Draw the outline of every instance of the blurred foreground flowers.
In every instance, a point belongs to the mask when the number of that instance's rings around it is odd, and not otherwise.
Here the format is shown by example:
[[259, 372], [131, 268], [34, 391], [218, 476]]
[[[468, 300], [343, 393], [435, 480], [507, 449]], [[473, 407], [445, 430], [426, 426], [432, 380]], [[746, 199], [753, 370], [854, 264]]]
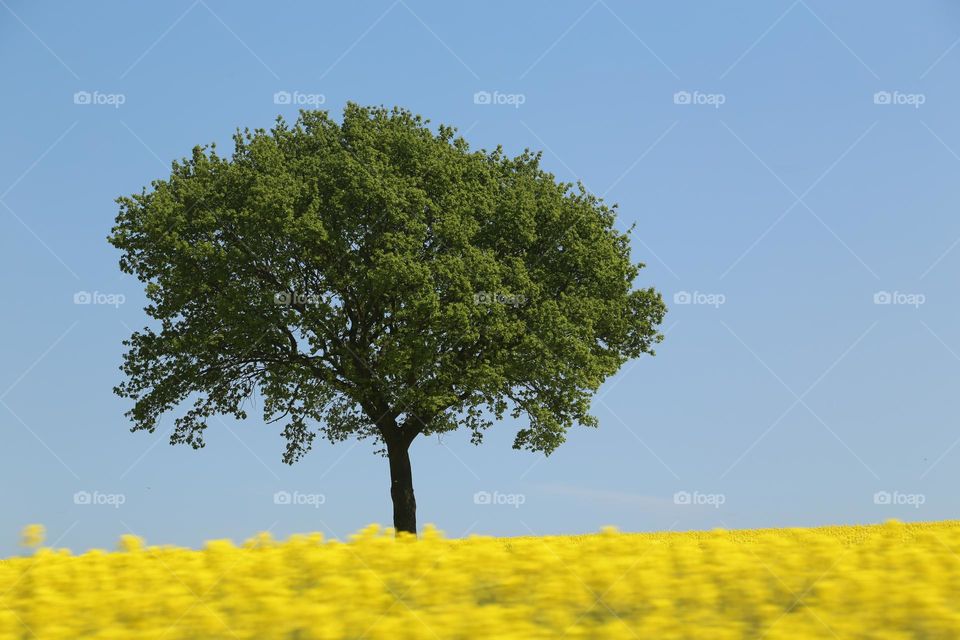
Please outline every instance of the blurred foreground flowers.
[[[93, 550], [76, 556], [65, 550], [39, 548], [34, 555], [0, 561], [0, 638], [194, 639], [437, 638], [765, 638], [770, 640], [804, 638], [958, 638], [960, 627], [960, 522], [889, 524], [871, 526], [621, 535], [612, 529], [586, 536], [444, 539], [430, 528], [417, 540], [371, 526], [346, 542], [325, 542], [320, 534], [294, 536], [280, 543], [264, 533], [238, 547], [229, 541], [210, 541], [203, 550], [146, 546], [136, 536], [124, 536], [116, 552]], [[42, 527], [25, 529], [24, 542], [39, 543]]]

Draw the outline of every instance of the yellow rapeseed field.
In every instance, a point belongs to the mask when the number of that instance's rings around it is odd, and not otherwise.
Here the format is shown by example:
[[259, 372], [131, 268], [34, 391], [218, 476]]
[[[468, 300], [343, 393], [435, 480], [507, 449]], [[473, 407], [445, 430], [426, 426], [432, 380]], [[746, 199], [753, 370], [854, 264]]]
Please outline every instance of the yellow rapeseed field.
[[[300, 535], [281, 542], [263, 534], [238, 546], [226, 540], [211, 541], [201, 550], [146, 545], [136, 536], [123, 537], [117, 551], [92, 550], [75, 556], [66, 550], [39, 548], [30, 555], [0, 561], [0, 637], [52, 639], [195, 639], [445, 638], [795, 639], [800, 638], [927, 639], [960, 637], [960, 521], [934, 523], [651, 534], [626, 534], [610, 529], [594, 535], [505, 538], [473, 537], [449, 541], [430, 528], [417, 540], [371, 526], [347, 542], [325, 541], [320, 534]], [[34, 526], [24, 530], [24, 544], [41, 545], [42, 529]]]

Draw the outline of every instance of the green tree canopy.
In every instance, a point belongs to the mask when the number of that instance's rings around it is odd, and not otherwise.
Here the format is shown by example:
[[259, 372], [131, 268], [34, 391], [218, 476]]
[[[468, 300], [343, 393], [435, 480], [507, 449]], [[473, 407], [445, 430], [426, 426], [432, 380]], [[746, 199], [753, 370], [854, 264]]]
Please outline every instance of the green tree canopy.
[[233, 154], [221, 157], [213, 145], [194, 148], [191, 157], [173, 163], [171, 174], [138, 194], [118, 199], [120, 210], [109, 242], [122, 251], [120, 268], [145, 282], [147, 313], [155, 322], [129, 337], [117, 394], [132, 400], [133, 430], [154, 430], [162, 414], [178, 412], [171, 441], [201, 447], [210, 416], [246, 417], [254, 393], [261, 397], [264, 420], [281, 424], [286, 443], [284, 461], [291, 464], [309, 450], [317, 433], [334, 442], [351, 437], [376, 439], [389, 458], [396, 529], [416, 531], [415, 509], [408, 449], [415, 437], [466, 428], [478, 444], [485, 430], [507, 413], [524, 421], [513, 447], [551, 453], [574, 423], [597, 426], [588, 409], [592, 395], [625, 361], [653, 351], [665, 307], [659, 292], [632, 287], [641, 265], [630, 262], [629, 235], [614, 229], [615, 211], [579, 185], [561, 182], [540, 167], [540, 154], [475, 151], [447, 125], [431, 130], [429, 122], [403, 109], [368, 108], [349, 103], [339, 124], [324, 111], [303, 112], [292, 127], [279, 118], [273, 129], [237, 132]]

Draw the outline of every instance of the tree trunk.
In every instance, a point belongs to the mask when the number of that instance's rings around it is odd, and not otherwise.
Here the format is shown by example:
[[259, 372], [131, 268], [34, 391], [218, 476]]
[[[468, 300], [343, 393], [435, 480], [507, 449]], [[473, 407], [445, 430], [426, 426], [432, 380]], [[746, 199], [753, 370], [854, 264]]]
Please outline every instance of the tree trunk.
[[393, 523], [396, 531], [416, 534], [416, 509], [409, 452], [410, 441], [402, 442], [387, 443], [387, 450], [389, 462], [391, 479], [391, 496], [393, 504]]

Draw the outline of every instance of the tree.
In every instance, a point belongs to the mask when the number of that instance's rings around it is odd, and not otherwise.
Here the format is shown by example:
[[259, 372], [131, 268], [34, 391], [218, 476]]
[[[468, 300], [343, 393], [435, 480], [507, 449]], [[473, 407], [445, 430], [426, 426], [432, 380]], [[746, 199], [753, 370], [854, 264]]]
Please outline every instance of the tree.
[[416, 437], [467, 428], [475, 445], [504, 413], [526, 418], [513, 447], [551, 454], [573, 424], [597, 426], [588, 404], [598, 386], [627, 360], [652, 351], [666, 307], [656, 290], [632, 288], [641, 266], [630, 261], [629, 234], [614, 229], [615, 211], [579, 185], [561, 182], [540, 168], [540, 155], [527, 151], [511, 159], [502, 150], [472, 151], [450, 126], [431, 130], [428, 121], [403, 109], [368, 108], [349, 103], [339, 124], [322, 111], [303, 111], [292, 128], [280, 118], [271, 130], [236, 131], [232, 156], [219, 156], [214, 145], [193, 148], [192, 157], [173, 162], [171, 174], [132, 196], [118, 198], [119, 212], [109, 241], [122, 252], [120, 268], [145, 283], [148, 316], [157, 322], [131, 335], [121, 369], [126, 376], [114, 392], [132, 401], [132, 430], [154, 431], [161, 415], [181, 408], [170, 441], [201, 448], [210, 416], [247, 417], [248, 401], [259, 393], [266, 422], [283, 422], [284, 462], [292, 464], [309, 450], [318, 432], [334, 443], [350, 437], [373, 438], [388, 459], [396, 531], [416, 532], [416, 510], [408, 448]]

